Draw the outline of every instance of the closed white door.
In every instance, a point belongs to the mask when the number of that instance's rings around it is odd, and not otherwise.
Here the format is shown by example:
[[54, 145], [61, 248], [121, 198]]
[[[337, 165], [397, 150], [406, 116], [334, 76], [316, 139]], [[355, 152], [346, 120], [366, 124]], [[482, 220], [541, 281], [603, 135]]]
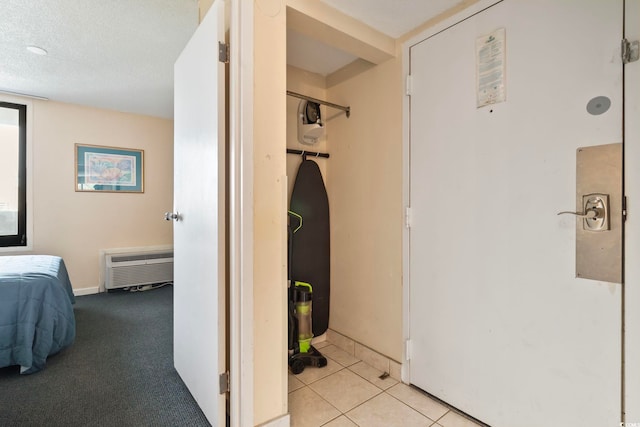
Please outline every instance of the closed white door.
[[212, 425], [225, 426], [225, 397], [219, 393], [219, 375], [225, 371], [225, 106], [225, 65], [218, 61], [218, 41], [224, 41], [224, 1], [217, 0], [213, 5], [175, 64], [174, 113], [174, 212], [177, 216], [174, 226], [174, 365], [184, 382]]
[[[410, 101], [410, 197], [411, 215], [409, 268], [410, 382], [494, 427], [589, 426], [598, 427], [619, 425], [621, 410], [621, 311], [622, 285], [575, 278], [575, 217], [555, 215], [560, 211], [576, 209], [576, 148], [622, 142], [622, 66], [620, 57], [623, 11], [623, 1], [545, 0], [505, 0], [410, 47], [411, 96]], [[506, 39], [506, 101], [478, 108], [476, 90], [476, 40], [503, 28]], [[607, 112], [595, 116], [587, 110], [588, 101], [601, 95], [610, 99], [611, 105]]]

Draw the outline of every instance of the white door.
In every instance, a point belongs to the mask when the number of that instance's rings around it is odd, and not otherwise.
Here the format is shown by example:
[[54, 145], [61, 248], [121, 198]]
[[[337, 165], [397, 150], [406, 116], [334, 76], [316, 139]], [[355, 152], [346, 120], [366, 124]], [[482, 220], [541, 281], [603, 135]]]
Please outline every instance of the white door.
[[219, 375], [225, 371], [225, 103], [225, 65], [218, 61], [218, 41], [224, 42], [224, 2], [218, 0], [213, 5], [175, 64], [174, 114], [174, 211], [179, 216], [174, 224], [174, 365], [184, 382], [212, 425], [225, 426], [225, 397], [219, 393]]
[[[410, 382], [494, 427], [557, 426], [603, 427], [619, 425], [621, 408], [621, 285], [575, 278], [575, 217], [555, 215], [560, 211], [574, 210], [576, 201], [576, 148], [622, 142], [622, 67], [620, 57], [623, 1], [545, 0], [506, 0], [410, 47], [411, 96], [410, 101], [410, 197], [411, 215], [409, 268]], [[476, 39], [504, 27], [506, 36], [506, 102], [476, 108]], [[597, 95], [609, 97], [612, 107], [602, 115], [591, 115], [586, 104]]]

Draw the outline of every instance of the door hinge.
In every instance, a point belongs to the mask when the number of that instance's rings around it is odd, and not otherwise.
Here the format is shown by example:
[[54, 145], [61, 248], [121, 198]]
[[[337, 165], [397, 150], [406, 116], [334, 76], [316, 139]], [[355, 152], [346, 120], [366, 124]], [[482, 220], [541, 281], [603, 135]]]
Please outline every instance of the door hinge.
[[406, 208], [405, 206], [405, 226], [407, 229], [411, 228], [411, 208], [407, 206]]
[[627, 219], [627, 196], [623, 197], [622, 211], [623, 221], [626, 221]]
[[406, 77], [405, 90], [405, 95], [407, 96], [411, 96], [411, 87], [412, 77], [411, 75], [407, 75]]
[[229, 49], [229, 44], [223, 43], [224, 42], [219, 42], [219, 62], [225, 63], [229, 63], [229, 54], [230, 56]]
[[635, 41], [629, 42], [626, 38], [621, 41], [621, 55], [623, 64], [626, 64], [632, 62], [638, 61], [640, 54], [640, 45], [639, 41]]
[[405, 343], [405, 360], [407, 361], [411, 360], [411, 340], [406, 340]]
[[227, 371], [219, 375], [219, 393], [221, 394], [225, 394], [230, 392], [230, 381], [229, 372]]

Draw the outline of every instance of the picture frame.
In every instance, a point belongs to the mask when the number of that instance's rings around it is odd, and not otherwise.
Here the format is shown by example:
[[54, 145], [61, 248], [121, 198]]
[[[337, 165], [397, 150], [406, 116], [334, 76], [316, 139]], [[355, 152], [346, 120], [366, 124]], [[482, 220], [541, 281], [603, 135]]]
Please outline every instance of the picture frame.
[[75, 144], [75, 183], [77, 192], [111, 192], [144, 193], [144, 150], [79, 144]]

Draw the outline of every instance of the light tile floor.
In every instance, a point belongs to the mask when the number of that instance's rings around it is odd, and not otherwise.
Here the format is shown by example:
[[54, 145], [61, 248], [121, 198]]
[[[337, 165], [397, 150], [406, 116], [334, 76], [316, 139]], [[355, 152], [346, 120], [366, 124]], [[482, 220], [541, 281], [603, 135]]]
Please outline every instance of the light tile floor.
[[348, 353], [329, 343], [321, 343], [318, 347], [328, 361], [327, 366], [322, 368], [307, 367], [300, 375], [289, 374], [289, 410], [292, 427], [387, 427], [404, 426], [443, 427], [480, 427], [479, 425], [449, 409], [420, 391], [388, 377], [384, 379], [379, 378], [382, 372], [366, 364]]

